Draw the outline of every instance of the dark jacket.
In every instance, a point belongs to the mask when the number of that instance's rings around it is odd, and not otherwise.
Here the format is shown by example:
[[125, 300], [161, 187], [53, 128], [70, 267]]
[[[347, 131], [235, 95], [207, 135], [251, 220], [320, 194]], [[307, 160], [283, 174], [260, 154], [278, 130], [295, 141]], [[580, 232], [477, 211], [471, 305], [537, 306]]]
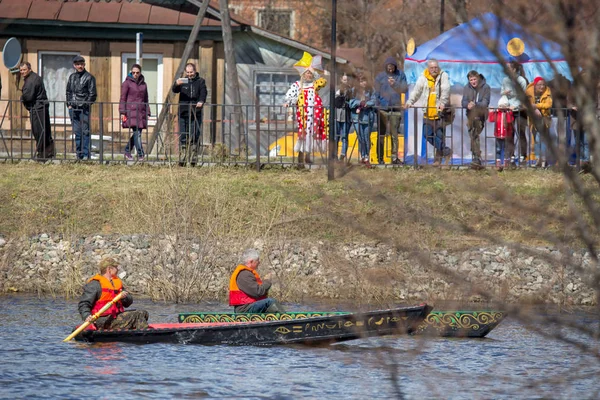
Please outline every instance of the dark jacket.
[[348, 85], [342, 85], [339, 90], [335, 94], [334, 100], [336, 109], [335, 111], [336, 121], [343, 122], [350, 122], [350, 109], [348, 103], [353, 96], [354, 88]]
[[259, 285], [253, 273], [247, 270], [242, 270], [238, 275], [236, 281], [239, 289], [250, 297], [257, 298], [268, 295], [268, 291], [272, 285], [269, 280], [263, 280], [261, 285]]
[[[398, 69], [397, 63], [394, 57], [388, 57], [384, 63], [384, 71], [380, 73], [376, 76], [374, 84], [377, 98], [378, 105], [383, 109], [387, 109], [395, 107], [398, 108], [401, 106], [401, 93], [406, 93], [408, 89], [407, 81], [405, 73], [402, 70]], [[386, 69], [388, 64], [394, 65], [395, 69], [393, 73], [389, 74]], [[388, 81], [388, 77], [394, 77], [394, 82], [391, 86]]]
[[48, 104], [48, 99], [42, 78], [37, 74], [31, 71], [30, 74], [25, 78], [23, 86], [21, 99], [26, 109], [30, 110], [34, 108], [43, 108], [44, 105]]
[[486, 82], [484, 76], [480, 74], [480, 82], [477, 88], [473, 88], [468, 82], [464, 87], [462, 101], [462, 107], [466, 109], [468, 105], [472, 100], [475, 104], [475, 107], [470, 110], [466, 110], [467, 117], [471, 119], [486, 119], [490, 102], [490, 95], [491, 91], [490, 87]]
[[194, 106], [199, 102], [206, 103], [207, 91], [205, 80], [196, 73], [194, 77], [190, 79], [188, 83], [184, 83], [179, 85], [175, 82], [172, 88], [174, 93], [179, 93], [179, 115], [188, 115], [190, 109], [198, 111]]
[[89, 109], [91, 103], [95, 102], [97, 97], [96, 85], [96, 81], [93, 75], [92, 75], [85, 69], [82, 73], [76, 72], [69, 76], [66, 88], [66, 96], [67, 106], [76, 109]]
[[[97, 280], [93, 280], [88, 283], [84, 286], [84, 291], [82, 295], [78, 304], [78, 310], [83, 320], [84, 320], [89, 316], [94, 305], [97, 302], [101, 295], [101, 284]], [[133, 302], [133, 297], [128, 293], [126, 297], [121, 300], [123, 307], [129, 307]], [[126, 291], [125, 287], [123, 287], [122, 291]]]
[[[262, 284], [259, 285], [253, 273], [247, 270], [242, 270], [238, 275], [236, 281], [239, 289], [249, 296], [255, 298], [259, 298], [264, 296], [268, 296], [268, 290], [271, 288], [272, 284], [269, 280], [262, 280]], [[241, 305], [239, 306], [235, 306], [234, 310], [236, 313], [240, 313], [245, 312], [251, 307], [253, 303]]]
[[129, 73], [122, 84], [119, 111], [121, 115], [127, 115], [127, 120], [121, 125], [125, 128], [135, 127], [142, 129], [147, 128], [147, 119], [151, 114], [148, 102], [148, 92], [146, 83], [143, 75], [140, 75], [138, 81]]

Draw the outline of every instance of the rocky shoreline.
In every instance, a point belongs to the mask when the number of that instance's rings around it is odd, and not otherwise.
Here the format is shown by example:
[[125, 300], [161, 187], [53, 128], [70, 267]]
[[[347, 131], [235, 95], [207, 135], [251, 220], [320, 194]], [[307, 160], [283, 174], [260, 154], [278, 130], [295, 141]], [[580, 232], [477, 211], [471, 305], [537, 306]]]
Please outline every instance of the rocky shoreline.
[[[397, 251], [389, 245], [349, 243], [340, 246], [324, 242], [300, 243], [273, 239], [256, 241], [252, 245], [262, 251], [261, 274], [271, 274], [275, 283], [272, 295], [287, 301], [300, 302], [312, 299], [352, 300], [357, 303], [432, 301], [535, 303], [589, 306], [597, 303], [597, 293], [585, 280], [591, 273], [593, 262], [589, 254], [583, 250], [564, 255], [559, 250], [540, 247], [516, 250], [505, 247], [477, 248], [459, 252], [443, 251], [417, 254]], [[97, 272], [97, 262], [105, 255], [117, 256], [127, 274], [124, 280], [128, 290], [158, 300], [175, 301], [226, 300], [229, 275], [244, 247], [236, 243], [207, 242], [171, 236], [129, 235], [98, 235], [83, 237], [66, 237], [62, 235], [41, 234], [33, 237], [17, 239], [0, 238], [0, 289], [2, 293], [21, 292], [77, 297], [85, 280]]]

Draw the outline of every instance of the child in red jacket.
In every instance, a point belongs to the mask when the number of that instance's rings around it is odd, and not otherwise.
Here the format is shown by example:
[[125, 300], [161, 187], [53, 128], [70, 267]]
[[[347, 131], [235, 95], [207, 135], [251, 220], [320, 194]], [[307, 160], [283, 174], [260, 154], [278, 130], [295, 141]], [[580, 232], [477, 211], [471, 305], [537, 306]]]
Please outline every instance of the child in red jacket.
[[496, 168], [501, 171], [505, 166], [508, 166], [509, 161], [506, 157], [506, 140], [513, 140], [513, 124], [514, 118], [512, 110], [507, 107], [503, 107], [505, 104], [499, 104], [499, 108], [495, 111], [490, 112], [488, 121], [495, 123], [494, 134], [496, 141]]

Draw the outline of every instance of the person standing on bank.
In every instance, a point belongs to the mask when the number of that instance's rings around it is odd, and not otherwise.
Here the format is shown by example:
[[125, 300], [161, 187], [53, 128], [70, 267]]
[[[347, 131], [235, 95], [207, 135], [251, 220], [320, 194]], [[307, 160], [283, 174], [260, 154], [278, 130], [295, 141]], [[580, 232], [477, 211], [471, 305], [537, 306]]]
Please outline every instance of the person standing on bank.
[[[550, 140], [550, 127], [552, 122], [551, 115], [551, 110], [553, 101], [551, 89], [548, 86], [545, 79], [537, 76], [532, 83], [528, 85], [525, 92], [526, 96], [534, 110], [534, 115], [529, 115], [530, 130], [534, 143], [534, 150], [537, 161], [534, 167], [539, 168], [543, 168], [547, 167], [547, 141]], [[538, 131], [538, 126], [534, 121], [539, 118], [542, 131]]]
[[185, 67], [185, 77], [177, 79], [172, 87], [172, 91], [179, 94], [179, 131], [180, 135], [179, 144], [179, 165], [183, 166], [188, 162], [195, 166], [197, 159], [198, 148], [200, 144], [200, 137], [202, 130], [202, 110], [207, 97], [207, 89], [205, 81], [196, 70], [196, 65], [192, 63], [188, 63]]
[[401, 95], [408, 90], [406, 75], [398, 66], [395, 57], [388, 57], [384, 63], [385, 70], [381, 72], [376, 76], [374, 84], [379, 108], [379, 115], [377, 149], [377, 155], [379, 164], [384, 164], [384, 141], [386, 135], [391, 135], [392, 143], [392, 155], [391, 153], [392, 164], [402, 164], [402, 162], [398, 157], [398, 134], [402, 132], [403, 113]]
[[[518, 157], [519, 165], [522, 166], [525, 164], [528, 154], [527, 135], [526, 131], [528, 123], [527, 113], [524, 106], [522, 105], [516, 89], [519, 85], [524, 93], [529, 83], [526, 78], [522, 65], [518, 61], [513, 61], [508, 64], [509, 75], [504, 78], [501, 85], [501, 95], [506, 97], [509, 107], [513, 110], [515, 127], [512, 131], [518, 134], [519, 152], [520, 156]], [[515, 168], [517, 159], [515, 153], [515, 137], [508, 139], [507, 148], [510, 158], [511, 167]]]
[[294, 66], [300, 76], [300, 80], [292, 83], [285, 96], [284, 107], [296, 107], [297, 135], [298, 138], [294, 145], [294, 153], [298, 152], [298, 167], [303, 168], [305, 163], [310, 165], [312, 162], [311, 157], [314, 144], [320, 145], [324, 141], [325, 126], [323, 101], [319, 94], [319, 88], [315, 86], [317, 82], [326, 83], [324, 79], [319, 77], [323, 72], [322, 57], [319, 55], [313, 57], [309, 53], [304, 52], [303, 56]]
[[406, 104], [407, 108], [413, 107], [418, 100], [423, 97], [426, 102], [426, 107], [424, 112], [422, 132], [427, 141], [434, 147], [434, 167], [439, 167], [444, 159], [449, 166], [453, 150], [445, 145], [445, 128], [446, 124], [442, 117], [447, 111], [451, 111], [450, 106], [450, 87], [448, 75], [445, 71], [441, 71], [438, 60], [434, 59], [427, 60], [427, 67], [422, 75], [418, 78], [414, 88]]
[[358, 79], [359, 84], [354, 93], [354, 97], [350, 100], [349, 105], [352, 111], [351, 118], [358, 136], [360, 157], [360, 163], [367, 167], [371, 167], [370, 161], [371, 143], [371, 134], [376, 115], [375, 105], [376, 103], [376, 98], [373, 87], [369, 84], [367, 76], [363, 74]]
[[147, 128], [147, 121], [151, 114], [148, 102], [148, 92], [144, 77], [141, 72], [143, 70], [139, 64], [134, 64], [121, 87], [121, 93], [119, 111], [121, 115], [122, 127], [132, 129], [132, 134], [125, 148], [125, 156], [126, 160], [133, 160], [131, 152], [135, 145], [138, 161], [144, 161], [144, 153], [142, 143], [141, 133], [143, 129]]
[[229, 286], [229, 305], [234, 307], [235, 313], [280, 313], [285, 311], [279, 303], [274, 299], [268, 297], [268, 292], [272, 285], [268, 279], [262, 280], [257, 271], [260, 261], [258, 250], [252, 249], [248, 249], [243, 252], [242, 257], [241, 264], [237, 266], [231, 276]]
[[53, 158], [55, 155], [54, 143], [51, 134], [51, 125], [49, 113], [49, 105], [46, 90], [42, 78], [31, 70], [31, 65], [28, 61], [20, 64], [19, 71], [21, 76], [24, 80], [22, 91], [21, 101], [30, 114], [30, 121], [33, 136], [36, 142], [36, 158], [42, 160]]
[[149, 315], [147, 311], [143, 310], [137, 310], [125, 311], [125, 308], [130, 306], [133, 302], [133, 297], [126, 291], [121, 280], [118, 276], [119, 270], [119, 263], [113, 258], [108, 257], [101, 260], [99, 264], [99, 273], [88, 280], [84, 287], [84, 291], [78, 304], [78, 310], [83, 320], [87, 322], [92, 321], [92, 316], [99, 311], [108, 303], [114, 299], [119, 293], [124, 292], [126, 293], [122, 299], [114, 304], [93, 323], [97, 329], [144, 329], [148, 328], [148, 322]]
[[340, 79], [340, 86], [335, 93], [335, 119], [336, 123], [335, 140], [336, 141], [334, 157], [337, 158], [337, 153], [340, 141], [341, 141], [342, 145], [339, 161], [345, 161], [348, 147], [348, 138], [351, 126], [351, 114], [348, 102], [353, 96], [354, 89], [351, 84], [351, 79], [345, 72]]
[[81, 56], [75, 56], [73, 59], [73, 65], [76, 71], [69, 76], [66, 88], [66, 100], [72, 125], [73, 133], [75, 134], [76, 150], [77, 160], [89, 159], [90, 155], [90, 109], [92, 104], [96, 101], [97, 95], [95, 77], [88, 72], [85, 68], [85, 59]]
[[471, 169], [482, 169], [481, 156], [480, 134], [483, 130], [489, 107], [491, 90], [484, 77], [476, 71], [472, 70], [467, 75], [468, 83], [464, 86], [462, 101], [462, 107], [466, 109], [467, 125], [471, 141], [471, 148], [472, 158]]

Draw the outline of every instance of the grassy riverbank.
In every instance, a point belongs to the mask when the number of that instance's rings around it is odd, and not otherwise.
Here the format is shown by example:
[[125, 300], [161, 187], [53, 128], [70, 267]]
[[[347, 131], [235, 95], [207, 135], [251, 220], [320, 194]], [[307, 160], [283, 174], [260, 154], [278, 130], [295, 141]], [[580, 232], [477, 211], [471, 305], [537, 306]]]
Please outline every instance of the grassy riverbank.
[[[438, 249], [458, 250], [483, 245], [490, 242], [541, 245], [559, 242], [580, 246], [575, 236], [574, 217], [565, 196], [565, 184], [561, 174], [548, 171], [509, 171], [499, 174], [492, 172], [421, 170], [373, 170], [355, 169], [332, 182], [327, 182], [326, 171], [271, 170], [260, 172], [238, 168], [177, 168], [144, 166], [46, 165], [24, 164], [0, 164], [0, 234], [6, 238], [28, 236], [43, 232], [70, 235], [101, 233], [133, 234], [138, 233], [210, 236], [215, 239], [280, 238], [349, 242], [388, 241], [401, 248], [417, 250]], [[591, 178], [583, 177], [584, 185], [593, 188]]]

